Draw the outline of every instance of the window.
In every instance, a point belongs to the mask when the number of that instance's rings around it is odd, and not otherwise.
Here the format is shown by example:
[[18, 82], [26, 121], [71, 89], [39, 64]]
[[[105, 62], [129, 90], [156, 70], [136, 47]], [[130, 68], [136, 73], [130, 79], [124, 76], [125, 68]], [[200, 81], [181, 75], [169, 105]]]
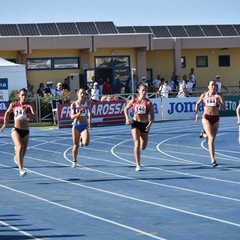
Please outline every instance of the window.
[[127, 81], [129, 76], [129, 72], [128, 69], [116, 69], [115, 71], [114, 69], [115, 79], [119, 79], [121, 82], [125, 82]]
[[129, 65], [129, 58], [127, 57], [113, 57], [113, 66], [118, 67], [128, 67]]
[[28, 59], [27, 62], [27, 69], [30, 70], [48, 69], [51, 69], [51, 59]]
[[197, 56], [196, 59], [196, 66], [199, 67], [208, 67], [208, 57], [206, 56]]
[[186, 68], [186, 58], [187, 57], [183, 56], [181, 58], [181, 66], [182, 68]]
[[78, 69], [79, 67], [79, 59], [77, 58], [58, 58], [60, 59], [56, 58], [58, 59], [53, 59], [53, 68], [56, 69]]
[[95, 60], [95, 64], [97, 68], [104, 67], [102, 68], [111, 67], [129, 67], [129, 57], [125, 56], [115, 56], [113, 57], [96, 57]]
[[230, 65], [230, 55], [222, 55], [218, 57], [219, 67], [229, 67]]
[[48, 70], [67, 69], [79, 69], [79, 58], [41, 58], [37, 59], [27, 59], [27, 69], [30, 70]]
[[112, 67], [111, 57], [96, 57], [95, 59], [95, 63], [96, 67]]

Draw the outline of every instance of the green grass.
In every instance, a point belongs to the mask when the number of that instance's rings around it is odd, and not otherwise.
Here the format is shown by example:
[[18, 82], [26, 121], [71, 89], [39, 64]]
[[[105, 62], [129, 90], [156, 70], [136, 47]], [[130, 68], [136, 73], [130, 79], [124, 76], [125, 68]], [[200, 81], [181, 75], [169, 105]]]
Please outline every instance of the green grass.
[[30, 128], [35, 128], [41, 130], [54, 130], [58, 129], [58, 126], [33, 126]]

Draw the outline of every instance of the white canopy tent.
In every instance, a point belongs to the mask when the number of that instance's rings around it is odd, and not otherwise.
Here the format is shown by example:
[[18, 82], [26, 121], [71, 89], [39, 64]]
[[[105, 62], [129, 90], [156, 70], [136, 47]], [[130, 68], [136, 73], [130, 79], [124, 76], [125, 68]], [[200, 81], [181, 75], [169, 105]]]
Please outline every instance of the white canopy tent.
[[0, 58], [0, 79], [8, 79], [8, 91], [9, 97], [13, 90], [19, 90], [22, 88], [26, 88], [27, 90], [27, 83], [26, 70], [26, 66], [23, 64], [16, 64], [6, 60], [2, 58]]

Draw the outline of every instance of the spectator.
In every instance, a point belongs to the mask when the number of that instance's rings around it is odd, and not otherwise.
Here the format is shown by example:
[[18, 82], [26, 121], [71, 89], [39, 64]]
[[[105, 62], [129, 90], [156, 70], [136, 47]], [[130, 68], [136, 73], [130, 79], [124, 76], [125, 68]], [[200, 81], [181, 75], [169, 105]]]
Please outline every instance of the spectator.
[[64, 79], [64, 83], [62, 84], [62, 88], [63, 90], [68, 89], [66, 90], [70, 91], [70, 81], [69, 77], [68, 77]]
[[103, 85], [104, 83], [102, 78], [100, 78], [98, 82], [99, 95], [103, 95]]
[[148, 83], [146, 77], [142, 77], [142, 81], [141, 84], [144, 83], [146, 87], [148, 87]]
[[50, 83], [51, 82], [47, 82], [46, 85], [46, 89], [45, 87], [44, 91], [46, 94], [51, 94]]
[[189, 80], [187, 82], [188, 95], [192, 96], [193, 88], [194, 82], [193, 84], [192, 77], [193, 76], [189, 76]]
[[168, 82], [169, 81], [165, 80], [163, 85], [161, 86], [160, 87], [158, 91], [159, 94], [160, 92], [160, 96], [164, 98], [168, 98], [169, 92], [171, 92], [172, 89], [171, 88], [168, 84]]
[[56, 95], [57, 96], [61, 96], [63, 94], [62, 85], [59, 81], [56, 86], [56, 91], [55, 89]]
[[158, 74], [156, 79], [154, 81], [153, 79], [153, 84], [154, 92], [158, 92], [159, 88], [160, 88], [161, 80], [160, 75]]
[[94, 82], [93, 86], [90, 90], [90, 97], [92, 101], [99, 101], [99, 94], [100, 96], [99, 92], [100, 92], [98, 87], [98, 83], [96, 82]]
[[56, 90], [57, 89], [53, 88], [53, 82], [51, 81], [50, 80], [49, 85], [51, 95], [55, 96], [56, 94]]
[[179, 91], [177, 97], [180, 98], [187, 97], [188, 95], [188, 91], [187, 87], [186, 80], [183, 79], [182, 82], [179, 87]]
[[115, 93], [121, 93], [121, 90], [124, 85], [123, 85], [119, 79], [118, 77], [116, 80], [115, 91]]
[[179, 76], [175, 75], [177, 76], [175, 76], [173, 82], [174, 80], [174, 85], [173, 90], [177, 92], [179, 91], [179, 89], [180, 81]]
[[221, 94], [222, 90], [223, 87], [227, 92], [228, 90], [222, 83], [221, 78], [220, 80], [220, 75], [216, 75], [216, 79], [217, 89], [218, 94]]
[[136, 74], [134, 74], [133, 77], [133, 82], [131, 78], [130, 80], [127, 84], [126, 92], [135, 93], [137, 92], [138, 78]]
[[44, 89], [44, 83], [40, 83], [39, 86], [38, 90], [37, 91], [37, 95], [41, 97], [43, 97], [45, 92]]
[[194, 72], [194, 68], [191, 68], [190, 71], [189, 76], [189, 80], [191, 75], [191, 77], [193, 84], [193, 90], [196, 86], [196, 76]]
[[103, 90], [105, 95], [113, 94], [112, 93], [112, 89], [110, 81], [110, 78], [108, 77], [107, 76], [106, 81], [103, 86]]

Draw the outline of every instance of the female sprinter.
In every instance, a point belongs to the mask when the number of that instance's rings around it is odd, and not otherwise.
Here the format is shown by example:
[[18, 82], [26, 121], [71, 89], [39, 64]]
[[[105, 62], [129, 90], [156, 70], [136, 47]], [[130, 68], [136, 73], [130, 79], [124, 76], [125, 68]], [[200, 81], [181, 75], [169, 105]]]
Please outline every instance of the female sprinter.
[[77, 158], [79, 145], [79, 143], [81, 147], [84, 146], [88, 146], [90, 141], [90, 138], [88, 128], [92, 129], [91, 120], [91, 108], [90, 101], [86, 101], [86, 92], [84, 89], [80, 88], [78, 92], [78, 97], [77, 101], [72, 103], [71, 106], [71, 118], [73, 121], [72, 133], [73, 143], [73, 147], [72, 151], [73, 159], [72, 167], [76, 169], [77, 163]]
[[196, 104], [195, 109], [196, 116], [195, 121], [197, 124], [198, 120], [198, 111], [201, 103], [203, 102], [204, 106], [204, 113], [202, 119], [202, 124], [207, 136], [209, 151], [211, 159], [211, 163], [213, 167], [216, 167], [218, 164], [215, 158], [215, 146], [214, 144], [216, 136], [218, 131], [219, 125], [219, 109], [220, 105], [221, 107], [225, 112], [226, 108], [223, 97], [217, 93], [217, 88], [216, 81], [214, 80], [210, 80], [208, 86], [208, 92], [202, 94]]
[[[127, 125], [131, 124], [133, 140], [134, 140], [134, 154], [136, 162], [136, 166], [135, 171], [139, 171], [141, 167], [140, 160], [140, 149], [144, 150], [146, 148], [148, 141], [148, 134], [151, 126], [154, 120], [154, 112], [153, 107], [151, 101], [146, 98], [147, 90], [147, 86], [143, 83], [139, 85], [138, 90], [139, 95], [138, 98], [133, 98], [127, 105], [124, 110], [125, 117]], [[132, 106], [134, 115], [132, 123], [131, 122], [129, 117], [128, 112]], [[150, 121], [148, 117], [148, 116], [150, 115]]]
[[11, 132], [11, 136], [14, 144], [15, 146], [15, 159], [17, 163], [20, 173], [21, 177], [25, 176], [27, 172], [24, 170], [23, 165], [23, 160], [28, 146], [29, 138], [29, 119], [35, 117], [35, 113], [31, 105], [30, 105], [26, 103], [27, 93], [27, 89], [23, 88], [19, 91], [18, 96], [19, 100], [12, 102], [9, 106], [9, 107], [5, 113], [4, 117], [4, 121], [3, 125], [1, 129], [1, 132], [3, 132], [9, 120], [9, 116], [12, 111], [14, 114], [14, 126]]

